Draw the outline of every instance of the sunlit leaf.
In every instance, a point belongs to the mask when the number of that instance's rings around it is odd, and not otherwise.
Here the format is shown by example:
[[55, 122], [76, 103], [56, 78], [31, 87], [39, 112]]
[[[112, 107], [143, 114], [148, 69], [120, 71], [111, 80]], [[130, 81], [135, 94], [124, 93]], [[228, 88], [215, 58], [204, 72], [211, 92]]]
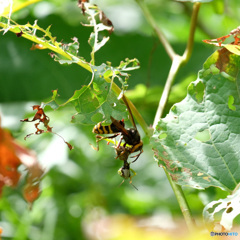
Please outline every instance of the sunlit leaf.
[[187, 97], [181, 102], [173, 106], [169, 114], [159, 122], [152, 139], [152, 143], [156, 158], [160, 164], [166, 168], [175, 182], [179, 184], [201, 189], [212, 186], [219, 187], [228, 191], [233, 190], [240, 181], [240, 157], [239, 153], [240, 139], [240, 100], [239, 93], [240, 79], [238, 74], [240, 66], [240, 57], [230, 52], [225, 49], [221, 49], [208, 58], [199, 74], [198, 79], [189, 85]]

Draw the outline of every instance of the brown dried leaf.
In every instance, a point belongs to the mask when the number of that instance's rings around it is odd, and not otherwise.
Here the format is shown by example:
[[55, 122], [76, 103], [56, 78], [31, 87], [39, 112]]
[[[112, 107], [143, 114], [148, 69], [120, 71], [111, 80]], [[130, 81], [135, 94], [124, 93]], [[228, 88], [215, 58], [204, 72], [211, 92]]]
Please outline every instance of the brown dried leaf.
[[109, 29], [109, 34], [110, 34], [114, 31], [114, 27], [110, 19], [108, 18], [107, 17], [103, 11], [100, 11], [99, 14], [99, 18], [102, 23], [106, 26], [111, 27], [110, 31]]
[[[39, 105], [35, 105], [31, 108], [33, 108], [33, 110], [37, 110], [36, 114], [35, 115], [32, 120], [30, 120], [27, 118], [19, 121], [24, 122], [30, 122], [39, 121], [39, 122], [35, 124], [35, 128], [37, 129], [35, 133], [31, 133], [27, 135], [26, 135], [24, 139], [26, 140], [26, 138], [27, 138], [34, 134], [38, 135], [44, 133], [50, 132], [62, 138], [63, 140], [67, 145], [70, 150], [74, 149], [73, 148], [73, 146], [64, 140], [64, 138], [58, 134], [52, 131], [52, 127], [49, 126], [50, 119], [45, 113], [43, 109]], [[41, 129], [38, 127], [40, 123], [43, 123], [46, 130]]]

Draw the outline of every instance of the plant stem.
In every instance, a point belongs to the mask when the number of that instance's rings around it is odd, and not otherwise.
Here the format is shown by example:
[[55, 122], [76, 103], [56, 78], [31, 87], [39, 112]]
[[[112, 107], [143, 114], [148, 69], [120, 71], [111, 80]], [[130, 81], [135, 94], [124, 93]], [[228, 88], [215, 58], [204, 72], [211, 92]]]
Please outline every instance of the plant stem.
[[196, 2], [193, 6], [193, 10], [191, 19], [190, 32], [188, 40], [187, 46], [184, 53], [182, 57], [182, 63], [184, 64], [189, 61], [189, 60], [191, 56], [194, 43], [194, 36], [197, 25], [198, 15], [201, 4], [200, 2]]
[[[149, 137], [153, 134], [152, 133], [151, 129], [148, 128], [148, 126], [143, 118], [134, 105], [123, 93], [123, 97], [122, 98], [126, 106], [126, 101], [130, 108], [132, 112], [132, 113], [136, 120], [140, 125], [143, 130], [148, 137]], [[121, 90], [113, 81], [112, 86], [112, 90], [117, 94], [115, 95], [120, 95], [121, 91]]]
[[39, 2], [41, 0], [30, 0], [26, 2], [24, 2], [22, 3], [13, 8], [12, 12], [16, 12], [27, 7], [28, 6], [35, 3]]
[[167, 80], [165, 84], [164, 88], [158, 107], [155, 117], [153, 125], [154, 130], [155, 129], [159, 120], [160, 120], [163, 114], [163, 112], [167, 103], [170, 92], [172, 86], [179, 69], [182, 63], [182, 59], [180, 56], [176, 55], [175, 56], [173, 59], [172, 63]]
[[143, 0], [136, 0], [136, 1], [142, 10], [144, 15], [146, 19], [152, 27], [154, 30], [158, 38], [162, 44], [170, 58], [170, 59], [174, 60], [173, 59], [176, 53], [174, 51], [172, 47], [158, 26], [151, 14]]
[[174, 183], [171, 177], [167, 171], [165, 167], [163, 167], [164, 170], [167, 177], [174, 192], [176, 197], [179, 204], [184, 217], [186, 224], [187, 225], [189, 230], [194, 230], [195, 228], [195, 223], [193, 218], [192, 217], [190, 209], [183, 192], [182, 188], [178, 185]]
[[[197, 2], [193, 7], [193, 11], [191, 19], [190, 32], [187, 45], [184, 54], [181, 56], [175, 53], [172, 47], [165, 37], [153, 18], [143, 0], [136, 0], [143, 12], [145, 17], [156, 33], [160, 41], [163, 45], [167, 53], [172, 60], [172, 64], [169, 73], [159, 104], [154, 121], [153, 126], [154, 130], [156, 127], [158, 122], [161, 118], [163, 114], [169, 95], [172, 86], [178, 72], [181, 66], [187, 62], [190, 58], [192, 52], [194, 40], [194, 35], [197, 23], [197, 18], [199, 10], [201, 4]], [[195, 228], [195, 224], [193, 219], [191, 215], [191, 212], [183, 192], [181, 187], [174, 182], [165, 167], [164, 170], [174, 192], [188, 227], [191, 231]]]
[[194, 34], [196, 29], [198, 12], [201, 5], [202, 4], [198, 2], [194, 4], [193, 9], [191, 20], [191, 23], [189, 36], [187, 45], [185, 50], [183, 56], [180, 56], [176, 54], [174, 55], [172, 63], [166, 83], [161, 97], [155, 117], [153, 125], [154, 129], [161, 118], [163, 114], [165, 107], [167, 103], [170, 92], [172, 86], [176, 76], [181, 66], [187, 62], [188, 62], [192, 53], [193, 46], [194, 42]]

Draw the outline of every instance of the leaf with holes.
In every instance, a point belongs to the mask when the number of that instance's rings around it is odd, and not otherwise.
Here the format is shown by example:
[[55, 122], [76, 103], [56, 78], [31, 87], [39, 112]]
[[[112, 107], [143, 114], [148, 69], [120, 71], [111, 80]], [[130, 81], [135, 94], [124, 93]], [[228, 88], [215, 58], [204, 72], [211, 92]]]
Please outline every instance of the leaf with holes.
[[[73, 104], [77, 112], [72, 118], [72, 122], [76, 123], [85, 124], [96, 124], [101, 121], [105, 121], [105, 123], [111, 123], [110, 116], [112, 116], [117, 119], [127, 119], [127, 112], [126, 107], [121, 100], [122, 95], [128, 86], [127, 82], [129, 78], [129, 74], [126, 72], [129, 71], [134, 70], [139, 68], [139, 61], [136, 59], [125, 59], [125, 61], [121, 61], [120, 65], [117, 67], [112, 67], [110, 62], [108, 62], [108, 65], [104, 64], [97, 66], [91, 66], [92, 70], [92, 78], [88, 85], [82, 86], [82, 88], [75, 91], [72, 97], [64, 103], [60, 105], [57, 101], [58, 94], [56, 89], [53, 93], [52, 99], [48, 102], [42, 103], [42, 107], [49, 106], [55, 110], [68, 104], [71, 103]], [[112, 87], [114, 81], [121, 84], [121, 92], [117, 96]]]
[[155, 153], [155, 157], [160, 165], [164, 166], [177, 184], [203, 189], [212, 186], [219, 187], [229, 192], [234, 189], [240, 181], [240, 92], [240, 78], [238, 74], [240, 66], [240, 57], [223, 48], [217, 51], [207, 59], [202, 70], [199, 73], [197, 80], [191, 83], [188, 88], [188, 93], [185, 99], [172, 107], [169, 114], [158, 123], [151, 141]]
[[116, 74], [120, 74], [119, 70], [117, 70], [104, 64], [100, 66], [93, 66], [93, 76], [92, 80], [88, 86], [84, 86], [79, 90], [75, 91], [73, 97], [69, 99], [67, 103], [72, 101], [78, 113], [73, 116], [73, 122], [77, 123], [88, 124], [95, 124], [106, 119], [110, 122], [110, 116], [113, 116], [118, 119], [127, 118], [126, 106], [120, 102], [118, 98], [111, 88], [113, 79], [116, 75], [120, 78], [122, 78]]
[[232, 228], [234, 219], [240, 214], [240, 200], [239, 202], [240, 196], [240, 190], [238, 189], [234, 194], [227, 196], [227, 198], [216, 201], [211, 202], [204, 207], [203, 214], [204, 220], [209, 228], [212, 230], [217, 226], [218, 226], [220, 222], [220, 225], [229, 232]]

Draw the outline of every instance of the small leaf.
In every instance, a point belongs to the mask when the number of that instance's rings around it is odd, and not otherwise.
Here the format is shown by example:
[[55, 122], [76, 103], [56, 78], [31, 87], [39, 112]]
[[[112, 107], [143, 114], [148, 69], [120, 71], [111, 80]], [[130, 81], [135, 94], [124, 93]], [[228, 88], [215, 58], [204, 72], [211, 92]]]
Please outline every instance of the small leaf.
[[102, 47], [103, 47], [110, 38], [108, 37], [104, 37], [101, 42], [97, 43], [94, 47], [94, 52], [96, 52]]

